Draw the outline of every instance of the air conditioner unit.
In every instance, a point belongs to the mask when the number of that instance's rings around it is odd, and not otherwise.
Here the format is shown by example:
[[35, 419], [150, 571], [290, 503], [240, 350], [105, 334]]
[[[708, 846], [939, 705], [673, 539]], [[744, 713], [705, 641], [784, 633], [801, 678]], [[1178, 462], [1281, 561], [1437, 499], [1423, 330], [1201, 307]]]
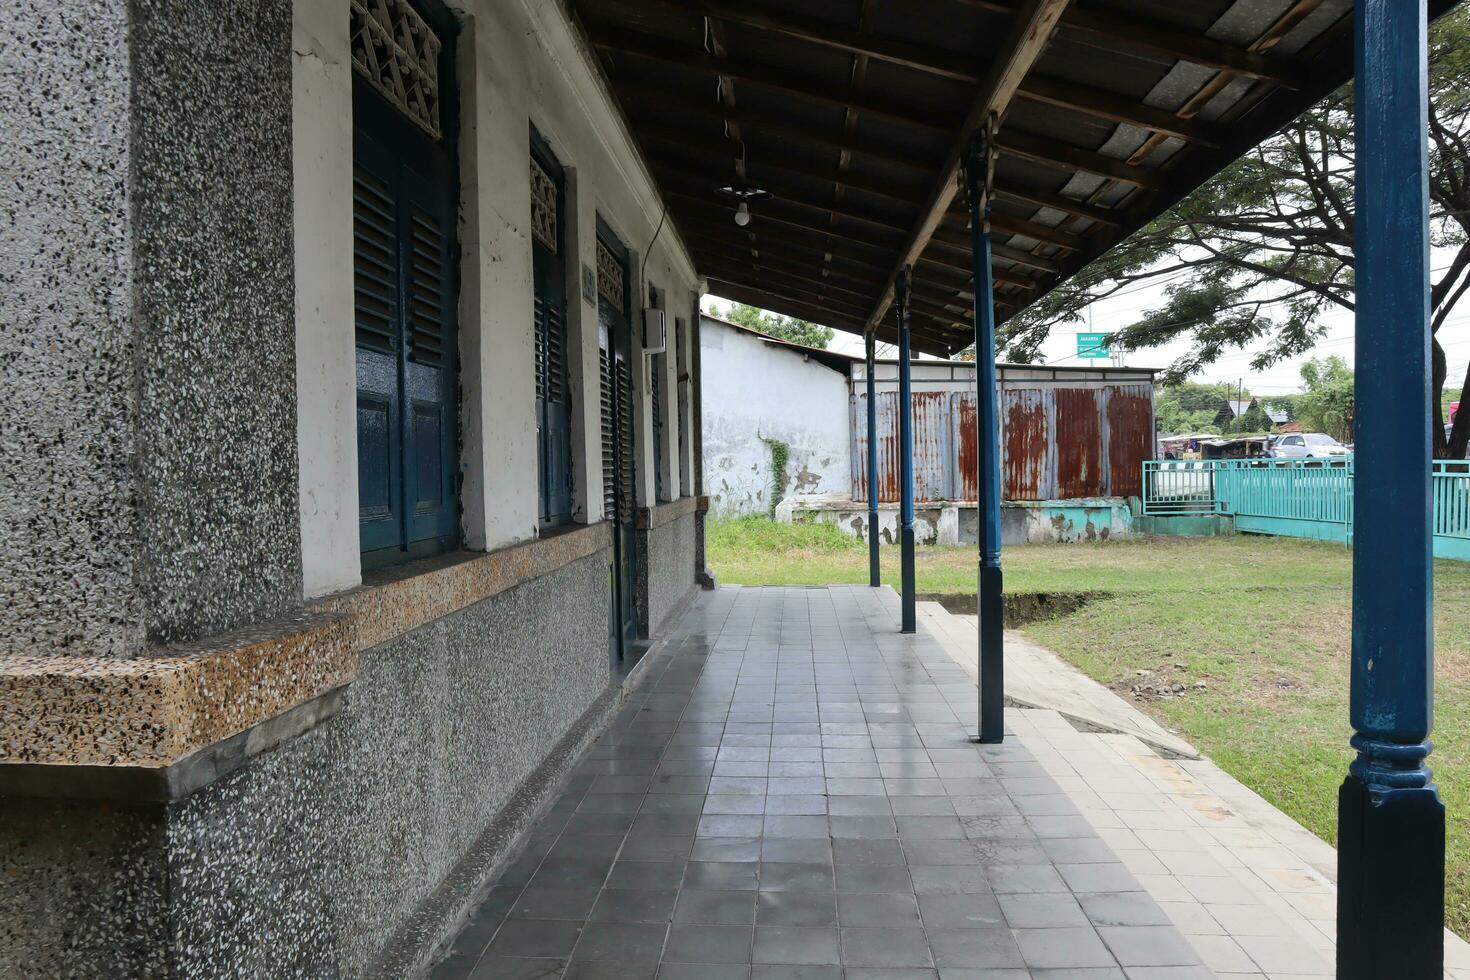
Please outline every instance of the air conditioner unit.
[[667, 337], [667, 324], [665, 311], [653, 308], [646, 308], [644, 312], [644, 329], [642, 349], [644, 354], [656, 354], [665, 352]]

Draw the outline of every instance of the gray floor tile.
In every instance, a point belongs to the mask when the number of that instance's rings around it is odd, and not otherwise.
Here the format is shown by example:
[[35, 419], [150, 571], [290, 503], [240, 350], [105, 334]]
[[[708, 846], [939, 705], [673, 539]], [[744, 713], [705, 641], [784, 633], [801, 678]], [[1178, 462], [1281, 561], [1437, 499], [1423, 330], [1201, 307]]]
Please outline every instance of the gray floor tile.
[[987, 894], [921, 894], [916, 897], [924, 926], [931, 930], [953, 930], [1001, 928], [1007, 925], [996, 896]]
[[840, 892], [892, 892], [913, 894], [914, 884], [910, 877], [909, 869], [903, 865], [861, 864], [836, 864], [836, 888]]
[[1199, 965], [1199, 957], [1191, 945], [1174, 928], [1167, 926], [1126, 926], [1122, 927], [1102, 927], [1097, 930], [1120, 964], [1125, 967]]
[[839, 931], [843, 966], [872, 967], [929, 967], [933, 961], [924, 930], [920, 928], [843, 928]]
[[586, 925], [573, 953], [573, 961], [602, 961], [631, 964], [656, 964], [660, 958], [668, 928], [667, 924], [638, 924], [593, 922]]
[[619, 860], [612, 868], [605, 887], [612, 889], [678, 889], [684, 876], [684, 865], [671, 861], [652, 862]]
[[548, 888], [530, 887], [521, 893], [510, 913], [512, 918], [558, 919], [580, 920], [586, 918], [601, 892], [596, 888]]
[[673, 889], [647, 890], [641, 889], [618, 889], [611, 888], [603, 890], [589, 918], [595, 922], [650, 923], [667, 923], [672, 917], [677, 891]]
[[579, 921], [508, 919], [485, 952], [490, 957], [501, 956], [556, 958], [570, 955], [584, 925]]
[[858, 927], [904, 928], [917, 927], [921, 924], [917, 905], [914, 896], [900, 893], [845, 893], [838, 896], [839, 923], [844, 929]]
[[751, 967], [747, 964], [672, 963], [666, 961], [661, 966], [657, 976], [659, 980], [751, 980]]
[[758, 924], [755, 930], [754, 962], [763, 964], [822, 965], [840, 965], [838, 929], [782, 926], [763, 926]]
[[690, 856], [691, 860], [705, 862], [756, 862], [760, 860], [762, 845], [761, 837], [700, 837], [695, 840]]
[[1003, 968], [1020, 968], [1026, 965], [1019, 946], [1011, 931], [1005, 928], [935, 929], [931, 927], [927, 930], [935, 962], [941, 971], [941, 976], [947, 977], [949, 968], [984, 970]]
[[671, 929], [664, 955], [664, 961], [712, 964], [747, 964], [751, 962], [753, 935], [753, 927], [746, 925], [676, 924]]
[[833, 866], [823, 863], [762, 863], [760, 868], [759, 887], [761, 891], [821, 892], [833, 890]]
[[469, 975], [469, 980], [555, 980], [562, 977], [566, 966], [565, 959], [493, 957], [484, 957]]
[[761, 925], [825, 927], [835, 926], [838, 922], [835, 892], [792, 892], [766, 891], [759, 894], [756, 909], [757, 923]]
[[684, 878], [684, 887], [708, 890], [755, 890], [758, 886], [757, 865], [753, 863], [709, 862], [690, 862], [687, 866]]
[[1072, 895], [1056, 893], [1004, 893], [996, 896], [1007, 923], [1015, 929], [1085, 927], [1089, 925], [1089, 919], [1076, 899]]
[[761, 860], [768, 863], [789, 863], [832, 864], [834, 860], [832, 843], [828, 839], [812, 838], [765, 838], [761, 844]]
[[1089, 927], [1069, 928], [1018, 929], [1014, 933], [1027, 966], [1033, 968], [1081, 968], [1118, 966], [1116, 960], [1094, 930]]
[[679, 895], [673, 921], [680, 924], [749, 925], [755, 922], [757, 893], [753, 891], [709, 891], [685, 888]]

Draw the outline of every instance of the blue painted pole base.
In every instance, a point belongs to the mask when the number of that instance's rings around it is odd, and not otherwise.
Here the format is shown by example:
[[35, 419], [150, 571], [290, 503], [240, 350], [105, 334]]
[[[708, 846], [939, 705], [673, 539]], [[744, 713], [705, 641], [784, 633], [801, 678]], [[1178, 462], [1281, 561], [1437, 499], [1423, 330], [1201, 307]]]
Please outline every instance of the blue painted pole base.
[[1004, 737], [1003, 576], [1001, 567], [981, 565], [979, 571], [979, 591], [977, 604], [979, 639], [978, 685], [979, 689], [979, 742], [987, 744], [1001, 743]]
[[878, 524], [878, 513], [870, 510], [868, 524], [868, 536], [870, 579], [870, 586], [877, 589], [881, 584], [880, 561], [880, 538]]
[[1372, 789], [1357, 775], [1348, 775], [1339, 792], [1339, 854], [1337, 968], [1338, 980], [1439, 980], [1443, 975], [1444, 867], [1445, 809], [1434, 786], [1400, 789]]
[[901, 633], [912, 634], [916, 632], [915, 549], [915, 532], [911, 524], [901, 529], [901, 582], [902, 602]]

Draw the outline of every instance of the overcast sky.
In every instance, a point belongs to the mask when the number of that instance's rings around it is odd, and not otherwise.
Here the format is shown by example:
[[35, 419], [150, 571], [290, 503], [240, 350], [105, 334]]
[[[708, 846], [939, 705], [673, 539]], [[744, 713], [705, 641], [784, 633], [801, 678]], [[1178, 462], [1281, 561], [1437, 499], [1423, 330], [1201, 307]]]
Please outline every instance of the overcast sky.
[[[1351, 312], [1334, 307], [1324, 318], [1329, 330], [1308, 356], [1282, 362], [1263, 372], [1251, 372], [1250, 361], [1263, 344], [1227, 353], [1197, 376], [1195, 380], [1236, 384], [1243, 379], [1246, 390], [1261, 397], [1300, 391], [1300, 364], [1305, 360], [1334, 354], [1344, 357], [1351, 366], [1354, 360], [1355, 323]], [[1089, 322], [1054, 329], [1042, 350], [1042, 362], [1061, 365], [1105, 364], [1105, 361], [1082, 361], [1076, 355], [1077, 333], [1114, 331], [1142, 315], [1146, 310], [1163, 305], [1163, 285], [1144, 286], [1134, 286], [1092, 308]], [[1447, 386], [1457, 388], [1462, 383], [1470, 356], [1470, 298], [1462, 301], [1439, 332], [1450, 363]], [[1188, 342], [1177, 342], [1125, 355], [1124, 365], [1163, 368], [1189, 349]], [[858, 336], [838, 331], [828, 348], [858, 355], [863, 354], [863, 343]], [[1436, 273], [1450, 261], [1448, 252], [1436, 255], [1432, 265]], [[713, 302], [723, 307], [730, 304], [722, 298], [706, 296], [705, 309]]]

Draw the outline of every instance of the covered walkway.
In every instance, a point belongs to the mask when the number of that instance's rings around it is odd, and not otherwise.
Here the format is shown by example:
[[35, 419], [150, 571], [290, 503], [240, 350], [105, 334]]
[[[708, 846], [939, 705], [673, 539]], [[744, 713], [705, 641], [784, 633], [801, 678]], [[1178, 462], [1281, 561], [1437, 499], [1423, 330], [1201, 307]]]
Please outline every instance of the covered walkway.
[[1024, 737], [992, 745], [973, 745], [976, 686], [930, 634], [900, 634], [896, 606], [887, 593], [856, 586], [821, 589], [723, 589], [700, 598], [654, 661], [651, 674], [582, 763], [561, 797], [533, 833], [526, 853], [503, 874], [434, 975], [446, 978], [897, 978], [1018, 978], [1074, 969], [1088, 977], [1210, 976], [1188, 943], [1028, 750]]

